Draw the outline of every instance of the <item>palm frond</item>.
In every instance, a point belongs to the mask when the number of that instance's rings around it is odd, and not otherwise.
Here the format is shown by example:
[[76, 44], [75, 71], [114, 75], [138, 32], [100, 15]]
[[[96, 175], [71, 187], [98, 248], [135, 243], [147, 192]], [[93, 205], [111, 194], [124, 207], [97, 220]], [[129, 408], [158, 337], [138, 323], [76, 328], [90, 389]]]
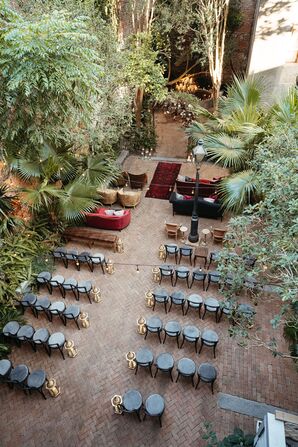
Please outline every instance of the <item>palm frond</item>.
[[44, 208], [50, 210], [54, 203], [56, 199], [60, 199], [65, 195], [64, 191], [58, 188], [54, 185], [50, 185], [45, 181], [33, 188], [25, 188], [21, 189], [21, 193], [25, 201], [29, 204], [33, 211], [39, 211]]
[[241, 77], [234, 76], [233, 81], [227, 89], [227, 96], [222, 98], [219, 103], [219, 109], [221, 114], [227, 115], [236, 110], [247, 106], [260, 107], [265, 105], [265, 101], [263, 98], [266, 96], [265, 93], [268, 88], [266, 81], [263, 77], [259, 76], [249, 76], [245, 78]]
[[275, 118], [277, 122], [283, 124], [287, 124], [291, 126], [295, 126], [297, 129], [298, 123], [298, 91], [296, 87], [292, 87], [289, 91], [286, 97], [280, 100], [272, 109], [272, 114]]
[[258, 187], [255, 181], [255, 176], [252, 170], [246, 170], [230, 176], [226, 178], [221, 181], [218, 189], [223, 201], [223, 205], [225, 209], [234, 213], [240, 213], [244, 208], [244, 207], [253, 202], [258, 194]]
[[82, 160], [82, 164], [83, 170], [79, 179], [97, 187], [103, 184], [108, 184], [111, 180], [116, 180], [120, 173], [120, 168], [115, 164], [114, 160], [110, 158], [105, 154], [97, 154], [93, 156], [87, 156]]
[[244, 168], [246, 162], [246, 158], [247, 152], [246, 153], [245, 142], [241, 138], [237, 137], [231, 137], [223, 133], [215, 135], [207, 135], [204, 140], [205, 146], [210, 159], [211, 160], [220, 165], [227, 168], [232, 168], [235, 170], [239, 170]]
[[98, 196], [95, 186], [80, 181], [76, 181], [68, 184], [65, 188], [65, 194], [59, 200], [61, 213], [66, 220], [72, 222], [78, 222], [83, 219], [85, 212], [91, 212], [98, 204], [97, 198]]
[[29, 179], [36, 178], [40, 178], [42, 175], [42, 166], [40, 161], [31, 161], [24, 159], [19, 159], [17, 160], [16, 161], [16, 167], [15, 169], [13, 165], [11, 165], [13, 171], [23, 180], [27, 182], [31, 180]]

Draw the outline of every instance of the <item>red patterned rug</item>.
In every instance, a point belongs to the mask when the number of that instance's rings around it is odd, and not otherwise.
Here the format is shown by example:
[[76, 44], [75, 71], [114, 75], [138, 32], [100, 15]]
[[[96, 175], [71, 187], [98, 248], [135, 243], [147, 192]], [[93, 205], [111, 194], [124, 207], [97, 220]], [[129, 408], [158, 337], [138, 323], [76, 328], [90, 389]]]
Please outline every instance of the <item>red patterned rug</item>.
[[181, 168], [181, 164], [173, 163], [159, 162], [157, 166], [149, 188], [149, 189], [144, 197], [153, 198], [168, 200], [174, 187], [175, 182]]

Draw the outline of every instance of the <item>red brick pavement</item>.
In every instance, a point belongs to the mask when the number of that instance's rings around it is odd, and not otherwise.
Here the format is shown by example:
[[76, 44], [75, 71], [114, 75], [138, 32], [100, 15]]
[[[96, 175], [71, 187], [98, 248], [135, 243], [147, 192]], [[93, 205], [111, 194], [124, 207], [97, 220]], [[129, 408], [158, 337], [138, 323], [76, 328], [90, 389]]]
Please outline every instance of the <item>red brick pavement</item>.
[[[217, 348], [217, 358], [213, 360], [211, 350], [204, 347], [201, 355], [195, 354], [193, 345], [186, 342], [181, 350], [177, 348], [175, 339], [167, 338], [165, 345], [160, 345], [156, 336], [149, 334], [146, 341], [136, 331], [136, 321], [139, 316], [151, 316], [153, 311], [145, 306], [145, 292], [154, 286], [150, 267], [142, 264], [158, 264], [158, 247], [165, 239], [163, 224], [165, 219], [189, 225], [190, 218], [186, 216], [171, 217], [171, 208], [167, 201], [143, 198], [142, 202], [132, 213], [132, 224], [120, 234], [125, 243], [125, 253], [120, 254], [96, 247], [91, 251], [102, 251], [117, 263], [132, 263], [133, 265], [116, 265], [115, 275], [103, 275], [100, 269], [90, 272], [84, 266], [79, 273], [71, 265], [67, 270], [61, 265], [57, 265], [57, 271], [67, 277], [74, 276], [79, 279], [89, 279], [102, 290], [102, 303], [89, 305], [87, 298], [82, 297], [80, 302], [81, 308], [90, 314], [91, 328], [78, 331], [75, 324], [69, 322], [66, 329], [57, 318], [51, 324], [42, 315], [37, 320], [27, 311], [26, 316], [34, 328], [47, 327], [51, 332], [61, 331], [79, 347], [79, 353], [76, 358], [63, 360], [59, 352], [54, 352], [50, 359], [42, 349], [35, 354], [28, 345], [14, 349], [11, 358], [14, 364], [25, 363], [32, 369], [42, 368], [46, 370], [48, 377], [55, 377], [62, 390], [61, 396], [56, 399], [48, 398], [45, 402], [38, 393], [26, 396], [20, 390], [10, 390], [5, 386], [1, 385], [0, 447], [73, 446], [142, 447], [162, 445], [168, 447], [195, 445], [204, 447], [205, 443], [202, 439], [205, 421], [211, 421], [216, 432], [221, 436], [231, 432], [236, 425], [248, 431], [254, 431], [255, 422], [252, 418], [220, 409], [217, 405], [217, 392], [223, 392], [292, 410], [297, 409], [297, 376], [291, 361], [275, 358], [262, 348], [244, 349], [228, 336], [227, 323], [224, 319], [216, 325], [213, 315], [207, 314], [203, 322], [191, 308], [186, 316], [182, 316], [180, 308], [174, 306], [167, 316], [161, 306], [157, 306], [155, 312], [165, 322], [175, 318], [183, 325], [194, 324], [201, 329], [214, 328], [221, 338]], [[125, 354], [130, 350], [136, 351], [141, 346], [148, 346], [155, 355], [165, 351], [172, 352], [176, 361], [185, 356], [192, 358], [198, 364], [207, 361], [213, 362], [219, 372], [213, 396], [207, 384], [201, 384], [197, 390], [193, 389], [190, 382], [182, 378], [178, 383], [172, 383], [167, 376], [160, 373], [155, 380], [151, 378], [148, 370], [140, 368], [137, 376], [126, 367]], [[166, 409], [163, 418], [163, 428], [159, 428], [158, 421], [148, 418], [141, 424], [134, 415], [120, 416], [113, 414], [110, 399], [115, 394], [122, 394], [130, 388], [138, 388], [145, 399], [149, 393], [160, 393], [165, 397]], [[262, 335], [269, 338], [271, 331], [269, 321], [277, 307], [273, 300], [259, 303], [256, 325], [260, 326]], [[204, 296], [218, 296], [217, 288], [213, 287], [202, 293], [200, 285], [194, 285], [192, 291], [197, 291]], [[215, 224], [214, 220], [200, 219], [200, 229]], [[157, 163], [148, 162], [150, 176]], [[87, 248], [83, 245], [70, 243], [69, 247]], [[187, 291], [182, 281], [175, 287]], [[70, 303], [75, 300], [68, 294], [65, 302]], [[61, 299], [56, 290], [51, 299]], [[136, 264], [140, 265], [140, 273], [136, 272]], [[217, 222], [216, 225], [224, 226], [225, 222]], [[172, 290], [168, 283], [164, 282], [164, 286]], [[281, 338], [282, 348], [286, 348]], [[137, 166], [138, 161], [129, 167]]]

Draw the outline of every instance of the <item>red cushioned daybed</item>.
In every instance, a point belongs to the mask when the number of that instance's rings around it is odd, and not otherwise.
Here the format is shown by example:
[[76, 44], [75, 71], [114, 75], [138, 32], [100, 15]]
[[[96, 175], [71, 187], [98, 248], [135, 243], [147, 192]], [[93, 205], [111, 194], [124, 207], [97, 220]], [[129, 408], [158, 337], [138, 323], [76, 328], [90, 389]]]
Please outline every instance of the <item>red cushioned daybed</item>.
[[116, 230], [121, 230], [129, 225], [131, 218], [131, 214], [130, 210], [123, 210], [116, 211], [116, 214], [120, 211], [124, 214], [122, 215], [110, 215], [106, 213], [106, 211], [110, 213], [114, 210], [103, 208], [99, 208], [93, 213], [86, 213], [86, 220], [87, 226], [89, 226], [101, 229]]

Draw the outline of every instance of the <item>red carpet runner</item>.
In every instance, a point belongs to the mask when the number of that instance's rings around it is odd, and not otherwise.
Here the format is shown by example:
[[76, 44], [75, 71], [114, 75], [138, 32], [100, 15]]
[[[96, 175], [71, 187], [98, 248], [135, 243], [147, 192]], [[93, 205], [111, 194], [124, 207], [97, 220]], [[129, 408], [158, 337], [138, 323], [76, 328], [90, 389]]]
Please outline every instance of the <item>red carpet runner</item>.
[[161, 199], [168, 200], [174, 188], [175, 181], [179, 173], [182, 164], [174, 163], [159, 162], [157, 166], [152, 180], [149, 189], [144, 197]]

